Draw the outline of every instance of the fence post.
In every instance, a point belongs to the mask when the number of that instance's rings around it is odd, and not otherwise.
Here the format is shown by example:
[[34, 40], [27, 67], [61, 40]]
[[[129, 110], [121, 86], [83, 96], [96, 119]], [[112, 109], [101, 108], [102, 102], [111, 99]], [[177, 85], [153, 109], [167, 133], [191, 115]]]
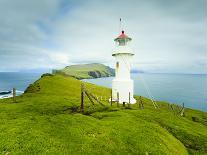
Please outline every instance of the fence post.
[[138, 99], [136, 99], [136, 105], [138, 108]]
[[131, 100], [130, 95], [130, 91], [129, 93], [129, 101], [128, 106], [130, 109], [130, 98]]
[[112, 105], [112, 88], [111, 91], [111, 102], [110, 100], [111, 103], [111, 107]]
[[183, 102], [183, 107], [181, 112], [181, 116], [185, 117], [185, 109], [184, 104]]
[[16, 100], [16, 90], [17, 89], [13, 88], [13, 93], [12, 91], [13, 95], [13, 101], [15, 104]]
[[84, 110], [84, 86], [82, 82], [81, 84], [81, 111], [83, 114]]
[[141, 110], [141, 105], [142, 99], [140, 95], [139, 100], [139, 107]]
[[142, 102], [142, 97], [140, 95], [140, 100], [139, 107], [142, 109], [144, 109], [143, 100]]
[[117, 107], [119, 107], [119, 92], [117, 92]]

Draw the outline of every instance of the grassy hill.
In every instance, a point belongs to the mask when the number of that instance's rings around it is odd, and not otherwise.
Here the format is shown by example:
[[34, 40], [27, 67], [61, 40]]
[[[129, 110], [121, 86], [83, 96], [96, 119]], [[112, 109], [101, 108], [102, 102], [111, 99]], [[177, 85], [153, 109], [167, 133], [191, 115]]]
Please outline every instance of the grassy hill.
[[68, 66], [61, 70], [54, 70], [53, 73], [59, 74], [63, 74], [78, 78], [79, 79], [85, 79], [96, 78], [105, 77], [114, 76], [115, 72], [114, 69], [111, 68], [102, 64], [96, 63], [92, 63], [94, 64], [90, 64], [74, 65]]
[[[144, 98], [144, 109], [140, 109], [135, 103], [131, 108], [117, 107], [115, 103], [111, 108], [108, 102], [104, 102], [105, 108], [96, 103], [93, 107], [87, 99], [86, 102], [86, 110], [85, 114], [80, 113], [79, 109], [80, 103], [80, 91], [81, 81], [74, 78], [61, 75], [51, 75], [47, 74], [30, 86], [24, 95], [17, 97], [17, 102], [13, 104], [12, 99], [0, 100], [0, 154], [91, 154], [173, 154], [207, 154], [207, 113], [195, 110], [187, 109], [185, 117], [181, 117], [173, 111], [169, 109], [167, 103], [158, 102], [160, 109], [154, 109], [150, 100]], [[109, 98], [110, 94], [110, 89], [87, 83], [85, 83], [85, 87], [95, 95]]]

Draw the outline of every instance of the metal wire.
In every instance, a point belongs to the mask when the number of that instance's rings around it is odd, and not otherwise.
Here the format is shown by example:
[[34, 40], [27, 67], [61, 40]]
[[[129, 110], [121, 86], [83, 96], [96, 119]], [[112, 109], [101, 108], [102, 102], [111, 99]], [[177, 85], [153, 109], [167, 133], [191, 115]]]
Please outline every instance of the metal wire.
[[154, 97], [153, 97], [149, 88], [146, 82], [142, 76], [143, 75], [139, 74], [140, 76], [140, 78], [148, 95], [150, 99], [153, 104], [154, 107], [157, 108], [158, 108], [158, 106], [155, 100], [154, 101]]

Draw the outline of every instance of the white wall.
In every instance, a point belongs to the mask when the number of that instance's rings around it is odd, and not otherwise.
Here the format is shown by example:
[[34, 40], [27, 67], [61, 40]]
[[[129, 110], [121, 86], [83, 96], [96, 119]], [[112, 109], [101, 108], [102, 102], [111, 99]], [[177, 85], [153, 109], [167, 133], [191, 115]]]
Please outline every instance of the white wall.
[[130, 103], [136, 103], [136, 101], [133, 97], [134, 87], [133, 80], [131, 80], [130, 76], [131, 62], [133, 55], [134, 54], [128, 53], [116, 53], [118, 54], [114, 54], [114, 56], [117, 64], [118, 61], [119, 65], [117, 66], [116, 64], [116, 74], [114, 79], [112, 83], [112, 94], [113, 100], [118, 100], [117, 95], [117, 91], [119, 94], [119, 103], [127, 102], [128, 104], [129, 100], [129, 92], [130, 94]]

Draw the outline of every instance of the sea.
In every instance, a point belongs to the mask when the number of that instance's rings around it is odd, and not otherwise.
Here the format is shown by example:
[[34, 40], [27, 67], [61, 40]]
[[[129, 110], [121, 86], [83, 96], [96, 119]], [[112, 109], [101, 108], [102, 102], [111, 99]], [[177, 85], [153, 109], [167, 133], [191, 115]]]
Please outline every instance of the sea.
[[[13, 87], [14, 88], [16, 89], [16, 93], [17, 95], [21, 95], [29, 85], [30, 84], [31, 84], [37, 80], [41, 77], [42, 73], [31, 73], [13, 72], [0, 72], [0, 92], [3, 92], [12, 91]], [[8, 94], [0, 95], [0, 99], [5, 98], [11, 97], [12, 95], [12, 93], [10, 93]]]
[[[204, 111], [207, 111], [207, 75], [195, 74], [161, 74], [139, 73], [134, 73], [130, 75], [134, 82], [134, 94], [144, 96], [159, 101], [164, 101], [176, 104], [182, 105], [183, 102], [186, 107], [192, 108]], [[17, 91], [17, 95], [21, 95], [25, 90], [28, 86], [40, 78], [43, 73], [33, 73], [11, 72], [0, 72], [0, 92], [6, 91], [10, 91], [15, 87]], [[83, 81], [86, 81], [95, 84], [111, 88], [112, 81], [114, 77], [106, 77], [108, 78], [88, 79]], [[0, 98], [4, 98], [11, 97], [12, 94], [5, 95], [0, 95]]]
[[[134, 94], [144, 96], [152, 99], [158, 101], [165, 101], [174, 104], [182, 105], [184, 103], [185, 107], [192, 108], [204, 111], [207, 111], [207, 75], [205, 74], [160, 74], [140, 73], [133, 73], [135, 74], [131, 74], [131, 77], [134, 81]], [[108, 78], [91, 79], [83, 80], [85, 81], [102, 86], [108, 87], [110, 88], [112, 87], [112, 83], [113, 77], [106, 77]]]

